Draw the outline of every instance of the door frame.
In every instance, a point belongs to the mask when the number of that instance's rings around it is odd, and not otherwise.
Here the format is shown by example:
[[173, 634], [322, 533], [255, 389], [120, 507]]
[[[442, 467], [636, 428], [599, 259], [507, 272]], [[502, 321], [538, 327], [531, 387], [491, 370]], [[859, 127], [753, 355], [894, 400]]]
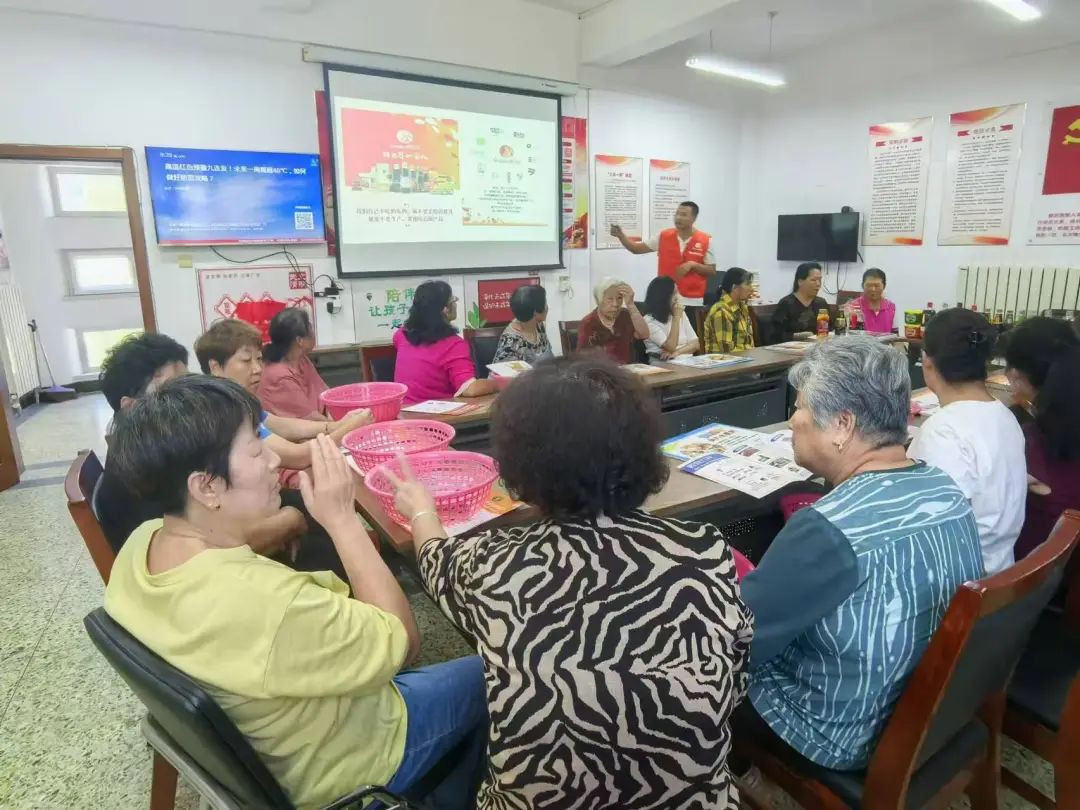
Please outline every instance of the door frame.
[[11, 160], [34, 162], [75, 162], [120, 163], [132, 245], [136, 278], [144, 331], [157, 332], [157, 326], [151, 286], [148, 253], [140, 201], [136, 160], [134, 150], [129, 147], [88, 147], [21, 144], [0, 144], [0, 161]]

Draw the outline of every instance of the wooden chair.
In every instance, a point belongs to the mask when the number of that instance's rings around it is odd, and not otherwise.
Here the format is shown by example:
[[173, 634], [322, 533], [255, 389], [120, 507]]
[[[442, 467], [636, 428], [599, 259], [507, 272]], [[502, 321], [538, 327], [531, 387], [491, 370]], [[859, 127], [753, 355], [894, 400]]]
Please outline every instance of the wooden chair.
[[1038, 617], [1064, 578], [1065, 567], [1080, 537], [1080, 512], [1066, 512], [1046, 542], [1029, 557], [996, 575], [959, 587], [919, 663], [912, 674], [878, 742], [866, 771], [837, 771], [813, 764], [769, 731], [736, 732], [736, 745], [805, 808], [899, 808], [948, 805], [948, 799], [967, 791], [974, 809], [997, 807], [1002, 719], [1005, 707], [1005, 689]]
[[578, 335], [581, 321], [559, 321], [559, 328], [562, 351], [563, 355], [568, 355], [577, 350]]
[[360, 347], [360, 355], [363, 378], [364, 382], [393, 382], [394, 374], [396, 359], [396, 348], [392, 345]]
[[110, 572], [115, 559], [115, 552], [105, 537], [92, 507], [94, 493], [103, 473], [103, 468], [95, 453], [91, 450], [81, 450], [77, 455], [66, 476], [64, 486], [69, 512], [104, 583], [108, 584]]
[[1059, 807], [1080, 809], [1080, 770], [1076, 765], [1076, 752], [1080, 750], [1080, 554], [1070, 562], [1064, 606], [1052, 606], [1043, 613], [1019, 662], [1009, 689], [1003, 729], [1007, 736], [1053, 765], [1056, 802], [1003, 765], [1001, 773], [1003, 784], [1015, 793], [1043, 810]]
[[465, 329], [462, 334], [465, 340], [469, 343], [475, 363], [477, 379], [487, 379], [489, 375], [488, 365], [492, 363], [497, 349], [499, 339], [506, 327], [501, 326], [476, 329]]

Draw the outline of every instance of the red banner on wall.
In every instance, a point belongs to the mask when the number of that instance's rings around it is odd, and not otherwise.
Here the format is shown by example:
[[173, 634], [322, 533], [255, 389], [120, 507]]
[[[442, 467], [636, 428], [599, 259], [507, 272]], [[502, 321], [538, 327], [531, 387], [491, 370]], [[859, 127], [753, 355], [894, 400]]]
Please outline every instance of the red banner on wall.
[[1052, 118], [1042, 194], [1050, 195], [1080, 193], [1080, 105], [1055, 108]]
[[325, 91], [315, 91], [315, 100], [323, 198], [325, 233], [328, 256], [333, 257], [337, 255], [337, 244], [333, 186], [332, 143], [330, 112]]
[[510, 297], [519, 287], [528, 285], [537, 286], [541, 280], [537, 277], [526, 277], [526, 278], [483, 280], [477, 281], [477, 297], [480, 317], [483, 322], [489, 325], [495, 325], [506, 324], [513, 320], [513, 314], [509, 305]]

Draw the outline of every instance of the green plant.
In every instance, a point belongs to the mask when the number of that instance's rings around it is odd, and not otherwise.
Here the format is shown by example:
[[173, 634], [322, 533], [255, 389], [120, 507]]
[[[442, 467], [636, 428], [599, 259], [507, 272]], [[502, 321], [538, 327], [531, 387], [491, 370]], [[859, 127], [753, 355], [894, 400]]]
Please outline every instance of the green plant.
[[479, 307], [477, 302], [474, 302], [466, 315], [466, 327], [470, 329], [479, 329], [485, 326], [486, 322], [480, 315]]

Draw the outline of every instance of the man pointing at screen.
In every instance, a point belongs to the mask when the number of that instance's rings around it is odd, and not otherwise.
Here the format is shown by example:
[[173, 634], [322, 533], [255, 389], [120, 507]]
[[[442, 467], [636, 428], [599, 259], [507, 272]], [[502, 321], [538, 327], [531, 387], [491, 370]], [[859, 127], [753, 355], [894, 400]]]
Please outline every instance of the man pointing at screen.
[[710, 235], [693, 228], [699, 212], [699, 206], [690, 200], [679, 204], [674, 217], [674, 227], [666, 229], [645, 242], [633, 242], [628, 239], [620, 226], [613, 223], [610, 232], [626, 249], [635, 254], [658, 253], [658, 275], [673, 277], [683, 303], [689, 305], [700, 305], [706, 290], [706, 279], [716, 273], [716, 262], [710, 243]]

